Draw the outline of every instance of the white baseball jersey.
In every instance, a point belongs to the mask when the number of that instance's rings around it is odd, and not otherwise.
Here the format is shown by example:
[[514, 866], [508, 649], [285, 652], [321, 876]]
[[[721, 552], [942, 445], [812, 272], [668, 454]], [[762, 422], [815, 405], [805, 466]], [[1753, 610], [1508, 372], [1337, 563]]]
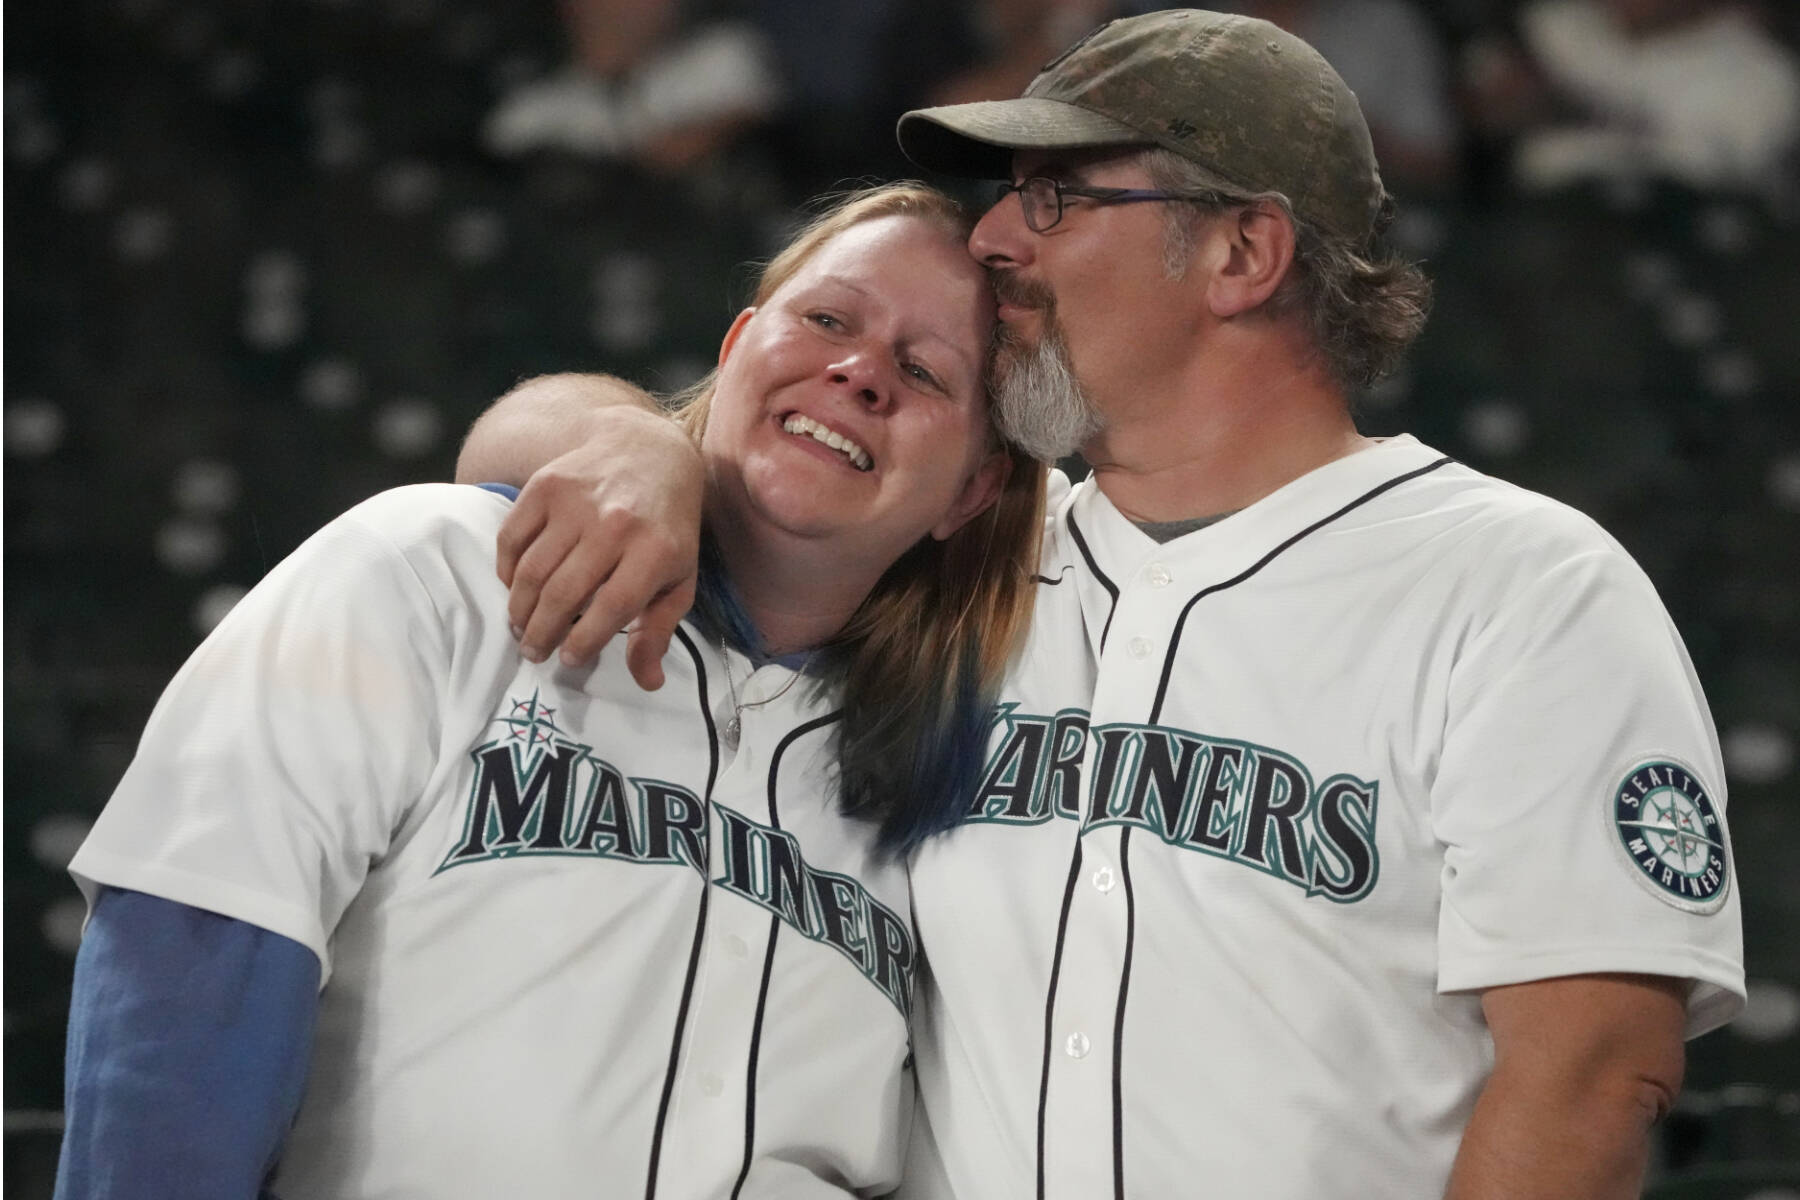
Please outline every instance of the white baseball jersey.
[[1718, 742], [1689, 660], [1650, 583], [1614, 540], [1574, 510], [1472, 471], [1403, 436], [1323, 467], [1225, 520], [1161, 545], [1133, 527], [1089, 481], [1073, 490], [1051, 525], [1031, 642], [1011, 682], [969, 823], [924, 845], [913, 865], [914, 907], [924, 955], [914, 1033], [922, 1107], [903, 1193], [910, 1197], [1250, 1197], [1290, 1200], [1439, 1196], [1493, 1054], [1478, 995], [1491, 986], [1584, 972], [1635, 972], [1691, 979], [1690, 1035], [1729, 1020], [1743, 997], [1740, 915], [1732, 880]]
[[[491, 564], [506, 501], [476, 488], [424, 484], [379, 495], [328, 525], [252, 591], [187, 662], [156, 708], [132, 766], [71, 866], [79, 880], [144, 891], [250, 922], [308, 945], [327, 971], [306, 1098], [274, 1183], [283, 1200], [360, 1198], [820, 1197], [884, 1191], [896, 1184], [913, 1098], [907, 1029], [914, 956], [905, 870], [872, 857], [873, 830], [836, 812], [833, 707], [785, 668], [729, 661], [685, 624], [671, 648], [662, 690], [642, 693], [613, 649], [593, 671], [524, 662], [507, 630], [505, 595]], [[742, 703], [742, 747], [734, 752], [715, 733]]]

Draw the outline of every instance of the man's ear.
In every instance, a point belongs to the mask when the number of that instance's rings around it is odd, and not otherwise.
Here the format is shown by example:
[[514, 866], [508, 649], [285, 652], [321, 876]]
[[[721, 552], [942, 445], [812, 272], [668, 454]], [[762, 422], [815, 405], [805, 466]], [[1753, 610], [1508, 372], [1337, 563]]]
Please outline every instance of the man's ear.
[[932, 537], [940, 541], [946, 540], [965, 524], [996, 502], [1010, 474], [1012, 463], [1008, 454], [1000, 449], [989, 453], [967, 482], [948, 513], [929, 531]]
[[1208, 279], [1207, 297], [1211, 313], [1224, 319], [1251, 311], [1267, 302], [1291, 270], [1295, 253], [1296, 237], [1292, 221], [1280, 207], [1268, 201], [1258, 201], [1223, 216], [1214, 227], [1214, 235], [1223, 239], [1220, 268]]
[[718, 365], [723, 366], [744, 328], [757, 311], [756, 307], [747, 307], [738, 314], [725, 334], [721, 344], [718, 356]]

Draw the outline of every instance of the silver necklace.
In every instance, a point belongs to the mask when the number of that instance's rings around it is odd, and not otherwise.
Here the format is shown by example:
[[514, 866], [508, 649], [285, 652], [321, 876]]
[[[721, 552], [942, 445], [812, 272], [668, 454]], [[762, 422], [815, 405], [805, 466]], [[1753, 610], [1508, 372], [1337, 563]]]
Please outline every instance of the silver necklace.
[[[740, 700], [732, 667], [729, 648], [722, 637], [719, 642], [723, 670], [726, 678], [733, 711], [721, 730], [722, 739], [728, 747], [735, 750], [740, 742], [742, 730], [742, 716], [745, 711], [770, 704], [784, 696], [805, 671], [811, 660], [811, 654], [776, 693], [761, 700], [746, 703]], [[756, 669], [753, 665], [752, 675]]]

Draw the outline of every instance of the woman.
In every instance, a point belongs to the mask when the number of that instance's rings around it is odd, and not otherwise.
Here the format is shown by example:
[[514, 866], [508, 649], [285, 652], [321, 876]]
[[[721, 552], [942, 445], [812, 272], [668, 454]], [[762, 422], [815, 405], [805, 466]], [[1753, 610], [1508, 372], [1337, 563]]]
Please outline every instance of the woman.
[[678, 630], [660, 691], [641, 693], [616, 660], [589, 672], [524, 661], [508, 633], [491, 551], [506, 501], [478, 489], [432, 484], [381, 494], [328, 526], [255, 589], [184, 666], [153, 714], [137, 758], [71, 868], [95, 904], [77, 970], [61, 1195], [424, 1196], [816, 1196], [882, 1192], [896, 1184], [911, 1100], [906, 1019], [914, 961], [902, 850], [950, 822], [977, 766], [1000, 670], [1026, 620], [1041, 516], [1041, 468], [999, 444], [987, 419], [985, 378], [994, 302], [963, 247], [967, 222], [950, 200], [917, 185], [892, 185], [840, 203], [775, 260], [683, 414], [706, 462], [709, 563], [695, 615]]

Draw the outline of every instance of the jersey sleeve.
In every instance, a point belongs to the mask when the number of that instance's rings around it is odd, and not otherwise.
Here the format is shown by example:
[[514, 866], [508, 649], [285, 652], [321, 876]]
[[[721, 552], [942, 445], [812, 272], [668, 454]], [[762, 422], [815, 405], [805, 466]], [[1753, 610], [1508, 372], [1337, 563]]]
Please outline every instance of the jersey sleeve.
[[57, 1200], [126, 1200], [177, 1195], [258, 1196], [301, 1101], [317, 1009], [319, 961], [298, 943], [251, 925], [144, 894], [101, 887], [77, 957], [68, 1042], [63, 1139], [55, 1193]]
[[1649, 581], [1625, 553], [1595, 527], [1555, 529], [1546, 546], [1498, 546], [1473, 587], [1498, 596], [1487, 615], [1471, 621], [1450, 676], [1447, 726], [1432, 795], [1433, 828], [1445, 847], [1439, 931], [1439, 987], [1447, 992], [1593, 972], [1638, 973], [1690, 979], [1689, 1037], [1725, 1023], [1740, 1009], [1744, 992], [1741, 921], [1726, 832], [1724, 778], [1714, 729], [1688, 656]]
[[91, 900], [98, 884], [136, 890], [241, 920], [294, 940], [314, 952], [330, 976], [330, 933], [424, 785], [436, 757], [439, 712], [452, 652], [449, 624], [396, 541], [422, 505], [405, 488], [367, 502], [323, 528], [252, 590], [190, 657], [157, 703], [131, 765], [69, 869]]

